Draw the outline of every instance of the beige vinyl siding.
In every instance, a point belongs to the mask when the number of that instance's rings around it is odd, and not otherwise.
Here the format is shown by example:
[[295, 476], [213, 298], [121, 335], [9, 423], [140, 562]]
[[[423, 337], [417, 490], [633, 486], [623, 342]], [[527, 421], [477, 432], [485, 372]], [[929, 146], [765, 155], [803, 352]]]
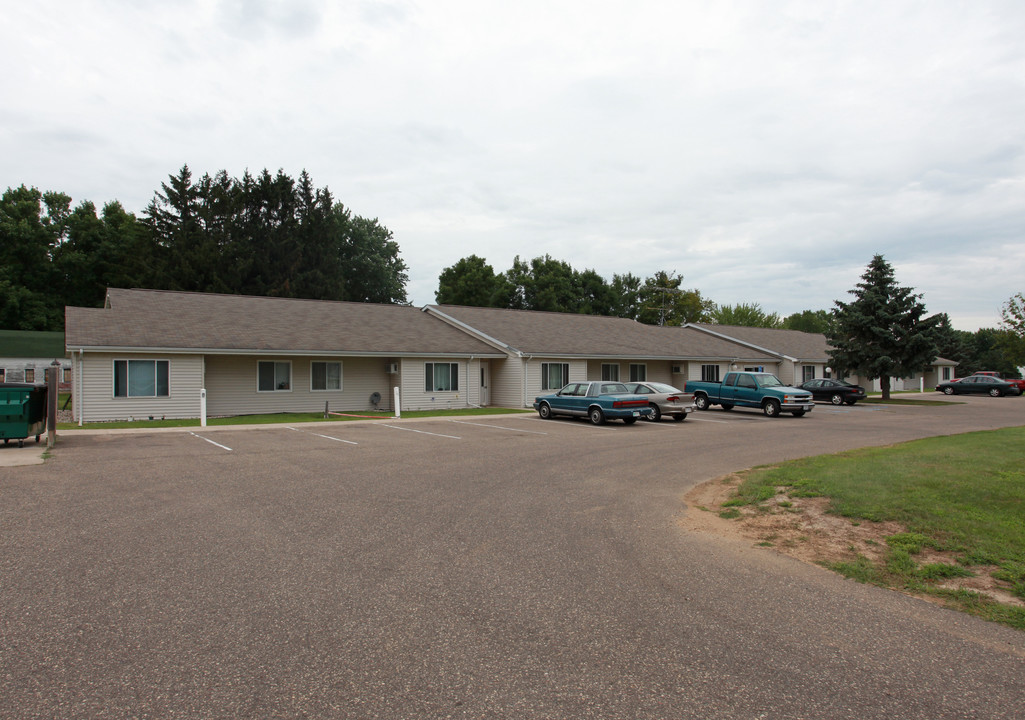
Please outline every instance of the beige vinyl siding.
[[[74, 404], [77, 422], [79, 412], [83, 422], [157, 418], [194, 418], [200, 415], [200, 393], [203, 377], [203, 356], [197, 355], [110, 353], [91, 353], [85, 352], [80, 371], [77, 353], [74, 357], [74, 367], [76, 391]], [[169, 397], [114, 397], [114, 360], [165, 360], [169, 362]]]
[[588, 380], [588, 361], [583, 359], [570, 360], [558, 358], [533, 358], [527, 362], [526, 373], [526, 406], [530, 406], [538, 395], [554, 392], [559, 388], [542, 390], [541, 373], [542, 363], [569, 363], [569, 377], [567, 382], [582, 382]]
[[[496, 407], [505, 407], [516, 408], [526, 406], [524, 399], [523, 372], [524, 361], [518, 357], [501, 360], [491, 360], [491, 366], [490, 405]], [[527, 400], [532, 402], [532, 397]]]
[[619, 366], [619, 382], [630, 382], [630, 364], [646, 365], [646, 380], [650, 382], [657, 382], [671, 384], [673, 380], [672, 367], [673, 363], [666, 360], [593, 360], [587, 360], [587, 380], [602, 380], [602, 365], [610, 364]]
[[[387, 360], [382, 358], [341, 357], [233, 356], [212, 355], [206, 357], [206, 375], [208, 414], [214, 416], [287, 412], [312, 412], [323, 411], [326, 403], [331, 411], [369, 410], [373, 408], [369, 398], [376, 391], [382, 396], [378, 409], [392, 410], [393, 386], [398, 376], [386, 372]], [[259, 392], [257, 374], [259, 361], [272, 362], [289, 362], [291, 366], [291, 389], [286, 391]], [[325, 362], [342, 362], [342, 390], [311, 391], [311, 365], [312, 361]]]
[[[424, 410], [464, 408], [474, 406], [479, 395], [479, 362], [442, 357], [429, 358], [406, 358], [401, 361], [401, 396], [402, 410]], [[455, 363], [458, 367], [458, 389], [451, 391], [429, 392], [425, 389], [426, 363]]]

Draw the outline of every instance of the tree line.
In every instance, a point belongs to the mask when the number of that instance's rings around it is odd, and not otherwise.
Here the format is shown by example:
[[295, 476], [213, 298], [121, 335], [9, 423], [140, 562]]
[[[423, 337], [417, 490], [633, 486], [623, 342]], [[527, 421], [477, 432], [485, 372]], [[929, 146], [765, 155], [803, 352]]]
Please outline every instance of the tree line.
[[[232, 178], [224, 171], [194, 179], [187, 165], [163, 183], [139, 219], [114, 200], [98, 211], [90, 200], [73, 207], [68, 194], [25, 187], [9, 188], [0, 197], [0, 328], [28, 330], [62, 330], [64, 306], [101, 307], [108, 286], [384, 303], [406, 303], [407, 269], [391, 232], [377, 220], [355, 215], [325, 188], [317, 188], [305, 170], [296, 180], [281, 171]], [[854, 291], [856, 302], [836, 302], [831, 310], [806, 310], [783, 318], [756, 304], [719, 305], [683, 283], [683, 275], [663, 269], [644, 279], [627, 272], [606, 280], [593, 269], [579, 270], [546, 254], [528, 261], [516, 256], [510, 269], [500, 272], [474, 254], [441, 271], [436, 298], [437, 303], [626, 317], [653, 325], [681, 325], [691, 322], [790, 329], [825, 334], [835, 348], [834, 366], [880, 378], [885, 364], [896, 377], [938, 356], [959, 362], [958, 375], [985, 368], [1017, 377], [1017, 364], [1025, 362], [1025, 299], [1020, 292], [1002, 307], [1003, 326], [970, 332], [954, 330], [945, 314], [926, 316], [919, 296], [895, 283], [892, 268], [877, 254]]]
[[305, 170], [296, 180], [279, 170], [274, 176], [267, 170], [233, 179], [224, 171], [194, 179], [187, 165], [158, 189], [140, 219], [125, 210], [119, 202], [108, 202], [99, 212], [92, 201], [83, 201], [73, 208], [68, 194], [25, 187], [9, 188], [0, 198], [0, 328], [30, 330], [62, 330], [65, 305], [95, 307], [102, 305], [107, 287], [140, 287], [169, 290], [388, 303], [406, 303], [407, 268], [390, 231], [377, 220], [360, 217], [335, 200], [327, 188], [317, 188]]
[[610, 282], [591, 269], [579, 270], [546, 254], [527, 261], [516, 255], [511, 268], [500, 273], [478, 255], [466, 256], [441, 272], [435, 300], [440, 304], [591, 314], [630, 318], [646, 324], [678, 326], [691, 322], [783, 328], [824, 333], [828, 322], [828, 312], [807, 310], [784, 318], [763, 310], [759, 304], [718, 305], [696, 289], [683, 287], [684, 277], [674, 271], [661, 270], [642, 280], [631, 273], [614, 274]]

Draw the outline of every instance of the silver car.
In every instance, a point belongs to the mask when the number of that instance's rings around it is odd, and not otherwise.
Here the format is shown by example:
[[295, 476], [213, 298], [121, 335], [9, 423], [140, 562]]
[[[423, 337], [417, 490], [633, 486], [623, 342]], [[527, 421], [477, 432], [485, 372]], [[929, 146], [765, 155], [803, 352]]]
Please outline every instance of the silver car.
[[688, 414], [694, 411], [694, 396], [668, 384], [653, 382], [626, 382], [625, 384], [631, 393], [645, 396], [649, 401], [649, 405], [653, 410], [653, 414], [646, 419], [657, 422], [663, 416], [670, 416], [675, 421], [684, 421]]

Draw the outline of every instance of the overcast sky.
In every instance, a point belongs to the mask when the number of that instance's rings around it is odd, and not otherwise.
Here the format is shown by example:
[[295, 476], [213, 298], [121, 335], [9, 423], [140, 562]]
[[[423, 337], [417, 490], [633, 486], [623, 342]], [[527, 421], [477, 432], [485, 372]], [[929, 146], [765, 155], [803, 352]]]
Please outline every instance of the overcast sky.
[[846, 299], [875, 252], [895, 267], [897, 281], [921, 293], [930, 313], [947, 312], [960, 330], [998, 326], [1000, 306], [1025, 284], [1025, 1], [905, 2], [591, 0], [257, 1], [195, 2], [112, 0], [52, 2], [0, 1], [0, 189], [24, 184], [101, 204], [116, 199], [139, 216], [166, 177], [187, 163], [195, 175], [281, 169], [296, 177], [304, 168], [356, 214], [378, 219], [393, 232], [409, 271], [408, 298], [419, 306], [433, 301], [440, 271], [472, 253], [485, 258], [497, 272], [546, 253], [580, 270], [648, 276], [661, 269], [683, 273], [684, 285], [721, 304], [755, 303], [782, 316]]

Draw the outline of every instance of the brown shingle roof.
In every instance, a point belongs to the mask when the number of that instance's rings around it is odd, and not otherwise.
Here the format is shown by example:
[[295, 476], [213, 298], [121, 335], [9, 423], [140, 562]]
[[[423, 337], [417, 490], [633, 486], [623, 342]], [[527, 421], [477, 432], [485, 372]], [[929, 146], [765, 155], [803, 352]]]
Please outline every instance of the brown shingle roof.
[[427, 309], [508, 347], [510, 351], [530, 355], [561, 357], [592, 357], [693, 359], [709, 358], [767, 359], [766, 355], [733, 342], [715, 337], [691, 328], [650, 326], [630, 319], [580, 314], [444, 305], [430, 305]]
[[147, 348], [177, 350], [191, 350], [386, 355], [498, 355], [494, 348], [413, 307], [393, 305], [145, 290], [109, 289], [106, 309], [66, 308], [66, 343], [69, 348]]
[[773, 352], [801, 360], [822, 360], [827, 358], [829, 346], [824, 335], [819, 333], [810, 333], [794, 330], [692, 323], [690, 327], [717, 334]]

